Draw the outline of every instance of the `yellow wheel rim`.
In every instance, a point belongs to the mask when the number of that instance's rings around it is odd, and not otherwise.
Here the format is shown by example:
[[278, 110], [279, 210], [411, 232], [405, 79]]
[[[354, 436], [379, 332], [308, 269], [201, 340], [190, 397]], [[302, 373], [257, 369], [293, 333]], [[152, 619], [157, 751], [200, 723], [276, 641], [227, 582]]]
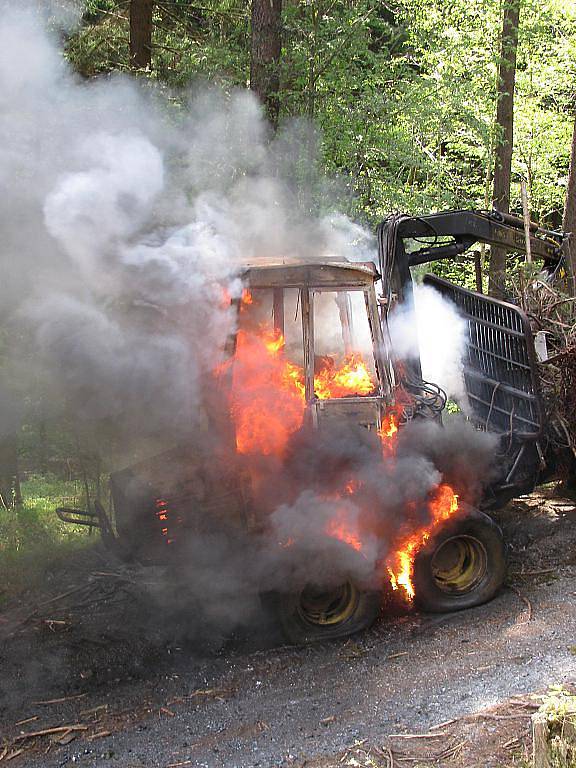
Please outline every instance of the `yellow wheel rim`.
[[298, 604], [298, 613], [307, 623], [319, 626], [334, 625], [345, 622], [353, 615], [357, 608], [359, 599], [358, 589], [348, 582], [332, 590], [320, 590], [308, 585], [300, 594]]
[[431, 564], [432, 576], [437, 587], [444, 592], [455, 594], [461, 594], [472, 591], [482, 580], [485, 576], [487, 571], [487, 554], [483, 543], [478, 539], [472, 536], [455, 536], [443, 542], [434, 553]]

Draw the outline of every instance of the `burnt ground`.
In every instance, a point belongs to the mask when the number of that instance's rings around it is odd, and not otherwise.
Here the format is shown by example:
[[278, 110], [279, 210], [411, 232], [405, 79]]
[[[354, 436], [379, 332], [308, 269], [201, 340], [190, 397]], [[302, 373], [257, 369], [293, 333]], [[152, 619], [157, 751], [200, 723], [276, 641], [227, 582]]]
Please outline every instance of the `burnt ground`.
[[490, 604], [456, 614], [386, 613], [371, 630], [346, 641], [301, 648], [278, 646], [260, 629], [213, 644], [193, 637], [148, 600], [141, 580], [154, 580], [154, 571], [135, 573], [111, 561], [97, 546], [47, 576], [42, 594], [26, 595], [0, 613], [0, 762], [15, 766], [119, 766], [123, 768], [199, 766], [393, 766], [410, 765], [511, 766], [529, 752], [529, 716], [538, 703], [530, 695], [552, 684], [576, 681], [576, 510], [573, 502], [544, 493], [523, 498], [498, 515], [510, 547], [510, 583]]

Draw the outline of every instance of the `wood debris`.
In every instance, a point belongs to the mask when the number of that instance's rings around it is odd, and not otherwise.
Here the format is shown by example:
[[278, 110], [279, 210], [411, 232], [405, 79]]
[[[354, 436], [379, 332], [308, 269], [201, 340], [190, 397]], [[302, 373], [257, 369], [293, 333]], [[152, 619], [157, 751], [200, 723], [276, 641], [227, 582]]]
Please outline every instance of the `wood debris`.
[[526, 596], [522, 594], [518, 588], [511, 584], [508, 584], [508, 586], [520, 599], [527, 607], [528, 610], [527, 617], [524, 621], [520, 622], [520, 624], [528, 624], [532, 619], [533, 610], [532, 609], [532, 604]]
[[37, 701], [31, 702], [35, 705], [50, 705], [57, 704], [72, 700], [78, 699], [87, 696], [87, 693], [81, 693], [64, 697], [47, 700]]
[[19, 726], [35, 721], [39, 719], [38, 715], [30, 717], [16, 722], [14, 726]]
[[15, 737], [15, 742], [53, 734], [76, 731], [84, 731], [88, 730], [88, 726], [83, 724], [75, 724], [71, 725], [56, 726], [36, 731], [25, 733]]
[[439, 732], [433, 733], [429, 733], [417, 734], [413, 733], [401, 734], [390, 734], [389, 738], [417, 739], [424, 739], [444, 737], [451, 735], [446, 732]]
[[75, 739], [77, 734], [73, 729], [68, 729], [61, 734], [54, 737], [53, 742], [61, 745], [65, 745], [69, 743]]
[[576, 299], [568, 294], [558, 280], [553, 286], [541, 279], [533, 267], [523, 266], [510, 274], [512, 291], [518, 303], [528, 316], [533, 333], [543, 332], [548, 352], [548, 359], [538, 363], [539, 380], [548, 417], [547, 436], [561, 456], [561, 448], [566, 452], [566, 465], [560, 468], [567, 480], [570, 470], [570, 454], [576, 457]]
[[104, 705], [99, 705], [92, 708], [86, 710], [80, 711], [79, 716], [83, 717], [91, 715], [95, 715], [99, 712], [106, 711], [108, 708], [108, 704], [102, 704]]

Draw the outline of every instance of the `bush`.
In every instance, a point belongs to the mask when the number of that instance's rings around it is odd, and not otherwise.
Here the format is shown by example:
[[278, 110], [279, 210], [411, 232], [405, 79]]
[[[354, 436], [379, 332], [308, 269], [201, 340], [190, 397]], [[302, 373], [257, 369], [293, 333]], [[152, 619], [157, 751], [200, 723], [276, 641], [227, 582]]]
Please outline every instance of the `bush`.
[[78, 483], [49, 477], [32, 476], [22, 483], [23, 505], [15, 510], [0, 509], [0, 602], [6, 602], [10, 597], [27, 588], [35, 585], [44, 578], [48, 569], [69, 554], [72, 550], [85, 545], [91, 540], [87, 527], [68, 525], [59, 520], [55, 513], [56, 506], [73, 504], [78, 497]]

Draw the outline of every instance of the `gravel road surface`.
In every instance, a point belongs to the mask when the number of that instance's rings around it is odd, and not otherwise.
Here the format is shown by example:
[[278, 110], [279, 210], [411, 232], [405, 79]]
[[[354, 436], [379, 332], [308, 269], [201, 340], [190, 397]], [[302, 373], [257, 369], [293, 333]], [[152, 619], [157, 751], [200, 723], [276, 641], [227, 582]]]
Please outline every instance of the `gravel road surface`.
[[[95, 638], [85, 628], [56, 623], [38, 625], [36, 615], [22, 626], [22, 606], [2, 615], [4, 629], [0, 646], [4, 682], [0, 684], [0, 729], [9, 755], [22, 749], [10, 762], [11, 766], [120, 766], [124, 768], [204, 766], [301, 766], [309, 759], [332, 755], [358, 741], [377, 743], [390, 733], [426, 731], [430, 726], [493, 705], [508, 697], [576, 680], [576, 516], [573, 503], [533, 494], [504, 510], [500, 520], [510, 544], [510, 582], [490, 604], [456, 614], [440, 615], [413, 613], [383, 616], [372, 629], [349, 640], [302, 648], [267, 646], [257, 636], [229, 643], [215, 653], [139, 637], [137, 642], [108, 643], [105, 633]], [[72, 725], [77, 729], [31, 738], [25, 734]], [[45, 704], [33, 703], [60, 698], [66, 701]], [[70, 652], [80, 644], [83, 652]]]

